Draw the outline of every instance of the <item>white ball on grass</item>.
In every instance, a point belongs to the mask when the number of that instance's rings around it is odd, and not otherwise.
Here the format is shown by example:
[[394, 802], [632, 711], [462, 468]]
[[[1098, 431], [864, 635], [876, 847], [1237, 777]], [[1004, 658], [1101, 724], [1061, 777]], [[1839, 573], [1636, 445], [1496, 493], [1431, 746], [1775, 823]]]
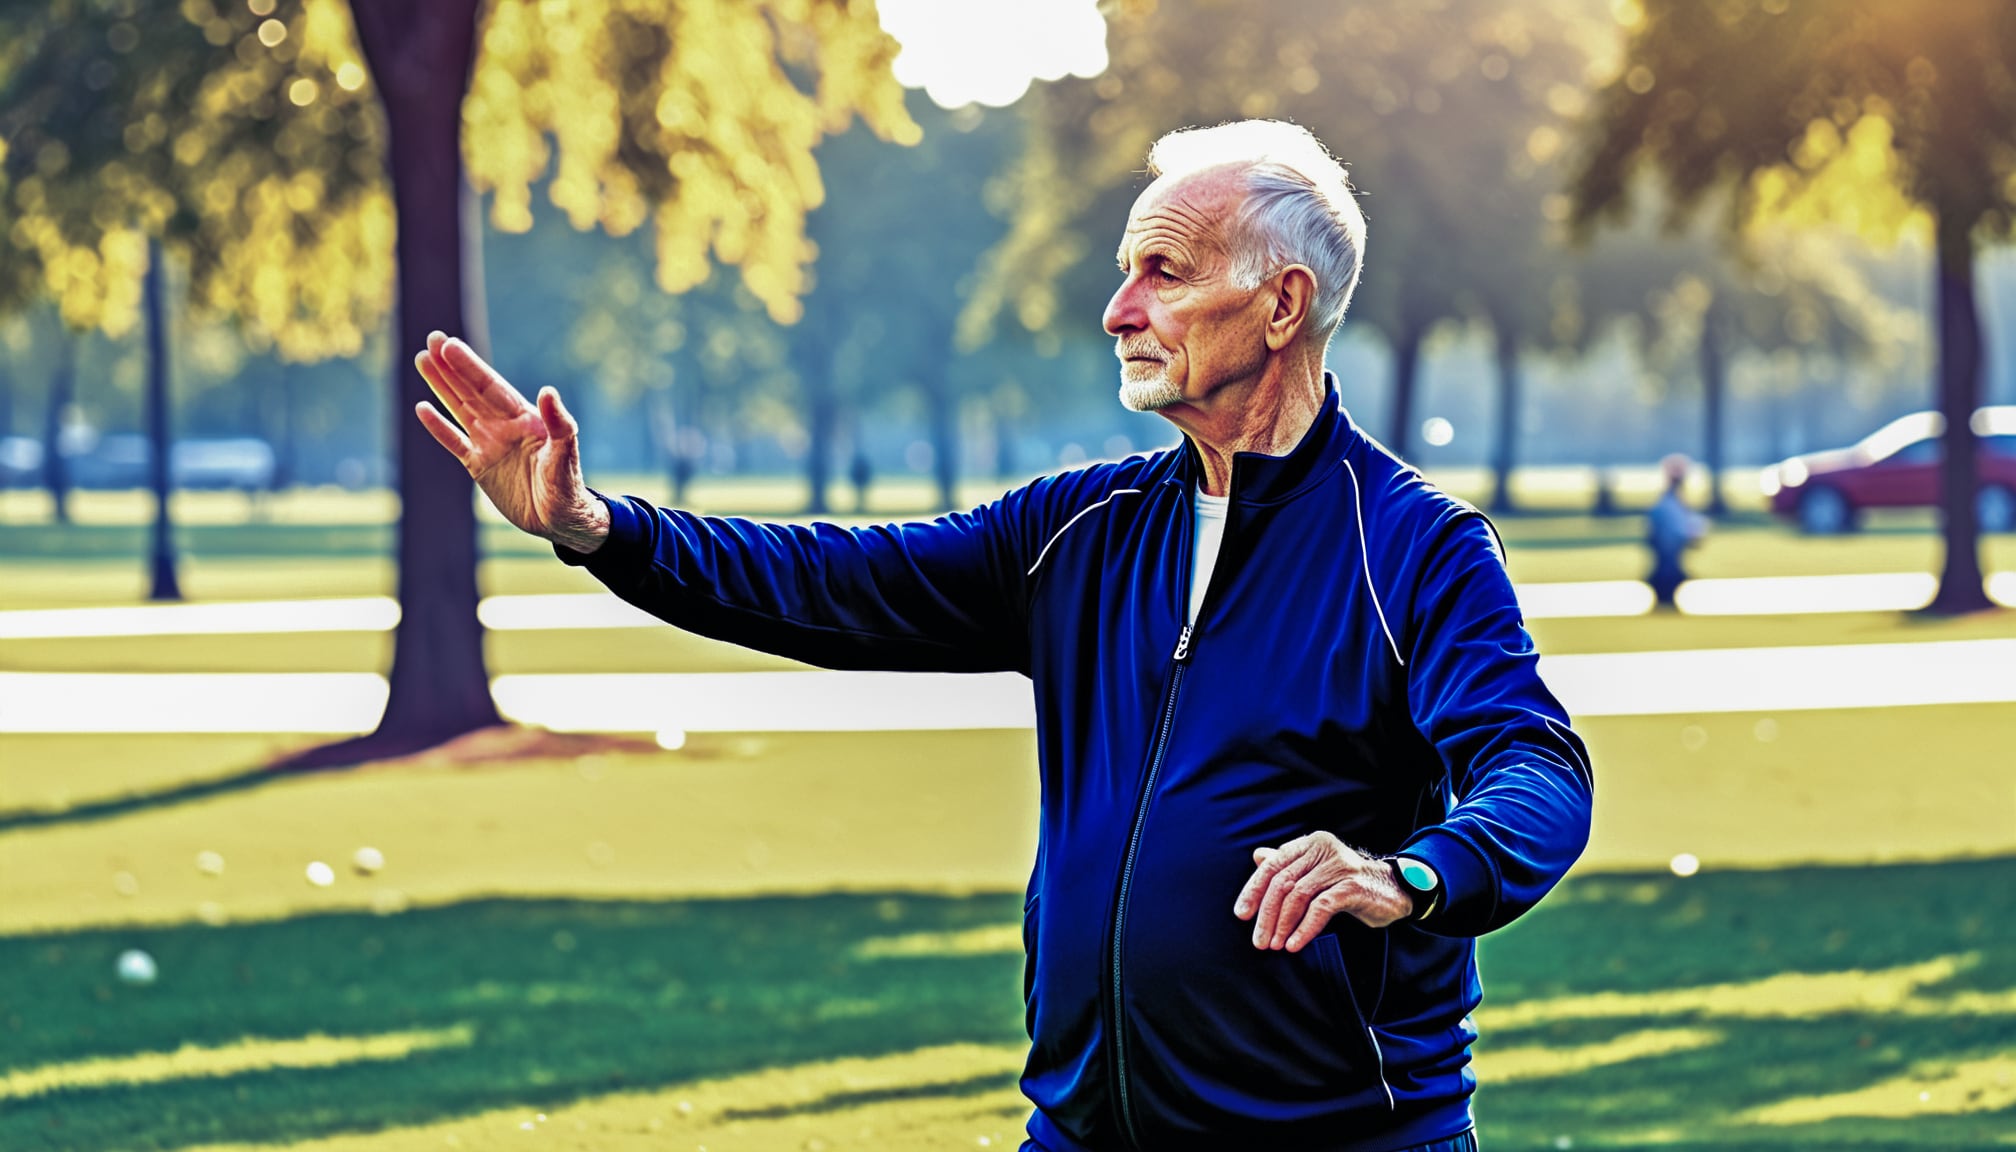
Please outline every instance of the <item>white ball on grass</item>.
[[130, 949], [121, 953], [117, 959], [116, 968], [118, 977], [122, 982], [133, 985], [147, 985], [155, 981], [157, 974], [157, 967], [153, 958], [146, 952], [136, 949]]
[[360, 875], [371, 875], [384, 867], [385, 859], [381, 851], [373, 847], [365, 846], [357, 849], [353, 856], [353, 866]]
[[335, 876], [334, 871], [327, 863], [320, 861], [313, 861], [306, 867], [306, 879], [312, 885], [319, 887], [327, 887], [333, 884]]

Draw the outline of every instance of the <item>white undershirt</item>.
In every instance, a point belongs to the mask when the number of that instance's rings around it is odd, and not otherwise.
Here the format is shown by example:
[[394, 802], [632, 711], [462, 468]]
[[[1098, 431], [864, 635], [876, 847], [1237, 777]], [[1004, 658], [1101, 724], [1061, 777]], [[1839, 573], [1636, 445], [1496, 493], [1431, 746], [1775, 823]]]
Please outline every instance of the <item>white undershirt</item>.
[[1190, 591], [1186, 624], [1194, 623], [1203, 600], [1220, 547], [1229, 504], [1229, 496], [1208, 496], [1199, 487], [1194, 494], [1194, 539]]

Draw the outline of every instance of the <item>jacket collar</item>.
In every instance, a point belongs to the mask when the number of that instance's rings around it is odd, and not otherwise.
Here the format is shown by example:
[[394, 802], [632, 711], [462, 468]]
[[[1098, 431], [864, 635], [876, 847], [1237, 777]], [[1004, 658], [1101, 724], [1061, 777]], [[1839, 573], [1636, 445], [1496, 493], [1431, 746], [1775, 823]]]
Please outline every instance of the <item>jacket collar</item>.
[[[1269, 504], [1288, 499], [1329, 473], [1360, 434], [1342, 406], [1339, 385], [1333, 373], [1324, 371], [1325, 396], [1311, 424], [1295, 447], [1282, 457], [1247, 451], [1234, 453], [1230, 495], [1237, 504]], [[1177, 454], [1175, 478], [1193, 489], [1203, 476], [1201, 456], [1191, 437], [1186, 433]]]

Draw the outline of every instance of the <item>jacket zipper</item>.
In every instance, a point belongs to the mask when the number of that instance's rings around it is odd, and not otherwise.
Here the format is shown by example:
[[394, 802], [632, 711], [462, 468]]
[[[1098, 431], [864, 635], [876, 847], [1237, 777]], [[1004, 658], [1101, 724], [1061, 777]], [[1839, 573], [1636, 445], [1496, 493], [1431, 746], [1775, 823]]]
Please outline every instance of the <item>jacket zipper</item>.
[[1182, 629], [1173, 656], [1173, 667], [1144, 784], [1138, 800], [1124, 862], [1114, 923], [1111, 974], [1114, 1010], [1113, 1019], [1116, 1077], [1121, 1118], [1129, 1144], [1139, 1147], [1127, 1083], [1124, 1001], [1122, 997], [1122, 952], [1128, 901], [1137, 850], [1142, 837], [1145, 820], [1174, 719], [1176, 702], [1191, 649], [1192, 625], [1187, 623]]

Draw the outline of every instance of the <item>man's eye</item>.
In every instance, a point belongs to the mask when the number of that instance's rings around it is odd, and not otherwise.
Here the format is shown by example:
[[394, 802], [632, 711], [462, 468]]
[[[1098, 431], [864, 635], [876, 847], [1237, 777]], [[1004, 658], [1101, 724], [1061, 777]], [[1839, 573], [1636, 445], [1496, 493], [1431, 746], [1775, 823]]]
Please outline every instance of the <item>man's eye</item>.
[[1156, 274], [1157, 278], [1163, 282], [1168, 283], [1173, 283], [1178, 281], [1179, 277], [1165, 267], [1157, 269]]

